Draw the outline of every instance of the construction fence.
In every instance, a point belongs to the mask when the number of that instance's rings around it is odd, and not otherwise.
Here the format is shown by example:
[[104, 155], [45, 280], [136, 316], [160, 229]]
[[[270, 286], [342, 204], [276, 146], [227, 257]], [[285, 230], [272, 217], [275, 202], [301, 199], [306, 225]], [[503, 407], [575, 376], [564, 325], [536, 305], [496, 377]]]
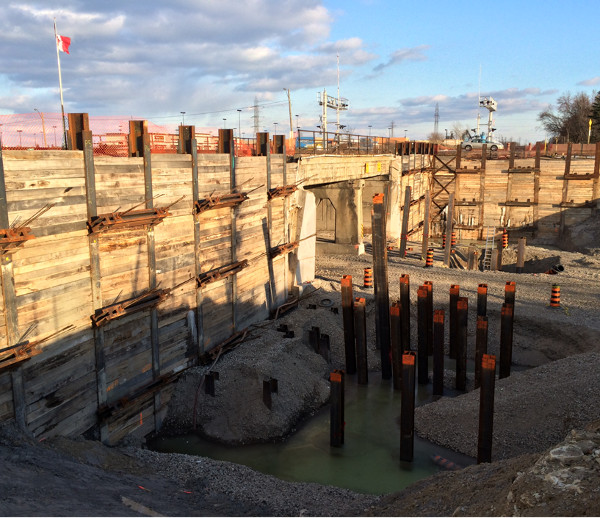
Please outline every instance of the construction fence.
[[[3, 149], [24, 150], [53, 150], [66, 148], [65, 133], [68, 129], [68, 119], [65, 115], [64, 127], [61, 113], [48, 113], [35, 111], [34, 113], [0, 115], [0, 143]], [[108, 116], [89, 116], [89, 128], [93, 133], [94, 155], [127, 157], [129, 152], [129, 124], [131, 120], [144, 120], [140, 118], [131, 118]], [[148, 120], [148, 131], [152, 153], [177, 153], [179, 144], [179, 126], [175, 124], [158, 125]], [[194, 133], [197, 143], [198, 153], [203, 154], [217, 153], [219, 136], [211, 133]], [[256, 156], [256, 138], [234, 138], [236, 156]], [[294, 154], [294, 143], [288, 141], [286, 145], [288, 154]]]

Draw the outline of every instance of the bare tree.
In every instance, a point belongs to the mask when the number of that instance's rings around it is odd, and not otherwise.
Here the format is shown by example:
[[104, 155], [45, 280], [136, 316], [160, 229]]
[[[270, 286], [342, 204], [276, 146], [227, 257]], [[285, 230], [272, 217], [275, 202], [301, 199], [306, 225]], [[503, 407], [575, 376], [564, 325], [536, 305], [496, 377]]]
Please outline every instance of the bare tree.
[[427, 136], [427, 140], [434, 143], [441, 143], [444, 139], [444, 135], [438, 132], [433, 132]]
[[465, 124], [458, 122], [454, 122], [451, 129], [451, 138], [462, 140], [465, 133], [468, 132], [468, 128]]
[[538, 114], [538, 119], [547, 133], [553, 138], [557, 138], [565, 142], [587, 142], [588, 126], [588, 122], [592, 108], [592, 99], [586, 94], [582, 92], [573, 96], [568, 92], [559, 97], [557, 101], [556, 114], [552, 106]]

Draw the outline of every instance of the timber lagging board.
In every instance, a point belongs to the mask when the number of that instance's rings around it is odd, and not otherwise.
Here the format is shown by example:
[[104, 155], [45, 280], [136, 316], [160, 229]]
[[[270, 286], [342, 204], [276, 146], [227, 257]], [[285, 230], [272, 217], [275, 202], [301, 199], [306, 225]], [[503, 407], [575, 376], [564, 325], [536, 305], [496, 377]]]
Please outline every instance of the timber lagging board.
[[[162, 383], [169, 376], [197, 363], [198, 357], [233, 334], [232, 311], [235, 306], [240, 327], [268, 316], [265, 283], [269, 277], [268, 257], [262, 223], [267, 216], [266, 171], [264, 157], [236, 158], [236, 184], [247, 191], [257, 188], [237, 210], [235, 257], [249, 260], [249, 266], [237, 273], [237, 299], [232, 301], [231, 278], [198, 289], [195, 280], [197, 263], [201, 272], [226, 265], [231, 257], [231, 210], [226, 208], [195, 215], [191, 155], [151, 155], [152, 206], [169, 206], [170, 215], [152, 229], [154, 254], [149, 256], [150, 236], [147, 228], [109, 229], [93, 237], [93, 248], [86, 228], [88, 199], [84, 155], [81, 151], [5, 151], [3, 156], [9, 220], [17, 225], [48, 205], [53, 207], [30, 224], [35, 237], [12, 253], [17, 329], [24, 340], [35, 341], [59, 333], [39, 346], [42, 352], [23, 363], [22, 374], [26, 426], [37, 437], [78, 434], [102, 424], [107, 433], [103, 437], [112, 444], [130, 433], [144, 435], [152, 431], [165, 412], [172, 388]], [[97, 214], [120, 212], [147, 204], [143, 157], [93, 157], [94, 195]], [[93, 312], [91, 253], [97, 249], [99, 278], [96, 290], [100, 307], [135, 299], [150, 290], [150, 272], [155, 271], [157, 288], [169, 290], [167, 298], [156, 306], [158, 349], [153, 360], [151, 308], [121, 316], [94, 331], [91, 319]], [[231, 192], [229, 155], [198, 155], [198, 197]], [[0, 421], [15, 417], [11, 371], [0, 370]], [[271, 240], [282, 241], [285, 204], [279, 199], [270, 205], [272, 216]], [[192, 343], [196, 333], [192, 328], [198, 290], [202, 290], [203, 344]], [[273, 261], [277, 302], [285, 301], [284, 276], [286, 261], [278, 258]], [[0, 354], [8, 348], [4, 290], [0, 290]], [[273, 165], [273, 182], [283, 182], [282, 166]], [[103, 390], [95, 370], [102, 365]], [[199, 230], [197, 250], [193, 231], [196, 223]], [[99, 408], [99, 387], [103, 392]], [[283, 159], [275, 154], [277, 165]]]

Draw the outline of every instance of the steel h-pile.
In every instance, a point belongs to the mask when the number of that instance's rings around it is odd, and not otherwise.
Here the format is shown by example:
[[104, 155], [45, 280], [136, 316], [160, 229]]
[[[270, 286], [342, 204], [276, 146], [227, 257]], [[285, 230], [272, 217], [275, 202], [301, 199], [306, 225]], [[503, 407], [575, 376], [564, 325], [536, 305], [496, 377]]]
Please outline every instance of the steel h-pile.
[[330, 446], [335, 447], [341, 447], [344, 443], [344, 372], [341, 370], [334, 370], [330, 375], [330, 401], [331, 405], [330, 412]]
[[346, 368], [346, 372], [351, 375], [356, 373], [356, 351], [355, 342], [354, 319], [354, 299], [352, 287], [352, 276], [348, 275], [343, 275], [341, 282], [342, 310], [344, 335], [345, 352]]

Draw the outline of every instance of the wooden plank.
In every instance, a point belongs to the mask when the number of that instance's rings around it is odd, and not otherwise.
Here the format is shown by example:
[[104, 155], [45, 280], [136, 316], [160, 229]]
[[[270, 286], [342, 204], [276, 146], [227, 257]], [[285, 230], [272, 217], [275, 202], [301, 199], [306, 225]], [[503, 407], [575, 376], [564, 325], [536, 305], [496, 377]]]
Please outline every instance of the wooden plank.
[[108, 440], [109, 444], [115, 444], [129, 434], [134, 434], [140, 437], [144, 437], [153, 431], [154, 415], [153, 395], [151, 394], [143, 400], [137, 403], [137, 405], [128, 407], [107, 421], [108, 431], [109, 435]]
[[[67, 419], [67, 410], [62, 413], [57, 415], [51, 420], [40, 423], [39, 427], [31, 429], [34, 437], [69, 436], [76, 436], [83, 433], [93, 426], [96, 422], [96, 410], [97, 400], [95, 396], [86, 392], [85, 397], [74, 399], [68, 409], [69, 413]], [[34, 426], [33, 422], [30, 426]]]

